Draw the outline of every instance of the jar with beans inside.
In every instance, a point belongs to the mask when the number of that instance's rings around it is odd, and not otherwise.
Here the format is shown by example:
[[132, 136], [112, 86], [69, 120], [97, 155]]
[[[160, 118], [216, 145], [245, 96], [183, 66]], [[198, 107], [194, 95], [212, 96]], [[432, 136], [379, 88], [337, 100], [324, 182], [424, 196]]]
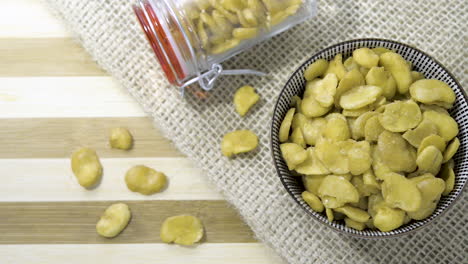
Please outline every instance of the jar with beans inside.
[[187, 86], [197, 82], [205, 90], [213, 89], [216, 78], [222, 75], [247, 74], [263, 75], [263, 73], [247, 69], [223, 70], [221, 63], [233, 56], [302, 22], [316, 14], [315, 0], [134, 0], [133, 8], [145, 34], [169, 82], [181, 88], [181, 92]]

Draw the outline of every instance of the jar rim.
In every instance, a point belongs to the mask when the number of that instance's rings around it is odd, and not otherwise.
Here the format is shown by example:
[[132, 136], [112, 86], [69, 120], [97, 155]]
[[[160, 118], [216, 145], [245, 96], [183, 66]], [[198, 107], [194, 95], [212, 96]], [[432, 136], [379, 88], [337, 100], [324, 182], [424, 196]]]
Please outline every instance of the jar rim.
[[[158, 4], [162, 3], [171, 17], [171, 21], [173, 20], [182, 36], [183, 43], [176, 42], [164, 23], [167, 23], [167, 17], [161, 17], [162, 16], [161, 10], [156, 10], [149, 0], [138, 0], [133, 5], [133, 9], [150, 45], [152, 48], [161, 67], [170, 83], [175, 85], [182, 86], [185, 80], [189, 75], [184, 64], [187, 60], [184, 60], [177, 47], [177, 45], [184, 44], [188, 51], [190, 52], [188, 60], [193, 64], [197, 64], [194, 51], [189, 42], [189, 39], [176, 15], [169, 5], [164, 1], [159, 1]], [[198, 65], [194, 66], [198, 69]]]

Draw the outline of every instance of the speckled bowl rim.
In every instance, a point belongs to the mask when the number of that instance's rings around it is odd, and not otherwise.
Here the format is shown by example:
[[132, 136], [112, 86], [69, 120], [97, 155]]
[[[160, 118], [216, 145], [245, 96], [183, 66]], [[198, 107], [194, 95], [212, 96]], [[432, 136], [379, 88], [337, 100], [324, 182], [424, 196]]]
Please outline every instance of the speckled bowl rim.
[[[271, 124], [270, 137], [270, 149], [277, 175], [279, 177], [282, 184], [293, 200], [315, 220], [337, 232], [357, 238], [373, 239], [394, 238], [413, 233], [431, 224], [447, 212], [460, 198], [466, 185], [466, 178], [461, 187], [455, 195], [451, 202], [443, 208], [441, 212], [434, 216], [432, 215], [425, 219], [416, 222], [424, 222], [423, 224], [412, 227], [413, 221], [390, 232], [384, 232], [373, 230], [377, 235], [362, 234], [368, 229], [361, 231], [352, 229], [355, 232], [351, 232], [346, 229], [351, 229], [347, 227], [342, 223], [333, 222], [346, 228], [343, 230], [338, 228], [328, 221], [322, 213], [314, 212], [311, 208], [306, 205], [302, 198], [298, 199], [292, 191], [282, 175], [279, 167], [278, 162], [284, 162], [280, 155], [275, 155], [275, 149], [274, 145], [276, 141], [279, 146], [279, 139], [274, 127], [275, 123], [275, 118], [277, 118], [280, 100], [285, 94], [294, 76], [301, 74], [305, 70], [305, 66], [310, 64], [321, 57], [320, 55], [341, 46], [358, 42], [365, 42], [359, 47], [367, 47], [376, 45], [369, 45], [369, 42], [384, 42], [406, 48], [411, 49], [434, 62], [436, 66], [443, 70], [455, 84], [456, 89], [461, 92], [464, 101], [468, 104], [468, 96], [458, 81], [451, 72], [446, 69], [441, 63], [431, 56], [417, 48], [407, 44], [388, 39], [370, 38], [361, 38], [340, 42], [325, 48], [317, 52], [304, 62], [291, 74], [276, 100]], [[400, 229], [410, 227], [408, 230], [402, 230]], [[345, 50], [348, 52], [353, 49]], [[426, 220], [431, 217], [433, 219]]]

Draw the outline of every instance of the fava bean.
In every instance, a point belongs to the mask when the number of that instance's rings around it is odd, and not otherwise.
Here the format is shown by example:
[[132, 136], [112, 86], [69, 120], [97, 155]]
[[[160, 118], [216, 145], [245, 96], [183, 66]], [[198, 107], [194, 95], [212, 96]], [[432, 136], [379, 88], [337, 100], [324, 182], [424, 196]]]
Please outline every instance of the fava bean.
[[328, 68], [329, 62], [323, 59], [319, 59], [307, 67], [304, 73], [304, 76], [307, 81], [310, 81], [318, 77], [319, 77], [323, 76]]
[[368, 68], [376, 67], [378, 64], [379, 60], [379, 56], [375, 52], [368, 48], [361, 48], [353, 51], [353, 59], [355, 62], [361, 66]]
[[111, 129], [109, 143], [112, 148], [127, 150], [131, 148], [133, 144], [133, 138], [129, 131], [125, 128], [120, 127]]
[[455, 155], [458, 150], [460, 146], [460, 142], [458, 138], [455, 137], [447, 147], [444, 153], [443, 154], [443, 161], [444, 163], [450, 160]]
[[90, 188], [96, 185], [102, 177], [102, 173], [103, 169], [98, 156], [95, 151], [89, 148], [81, 148], [73, 153], [71, 157], [71, 166], [72, 170], [78, 181], [80, 185], [86, 188]]
[[402, 56], [396, 53], [392, 52], [387, 52], [380, 55], [380, 64], [387, 70], [391, 73], [396, 82], [398, 91], [401, 94], [405, 94], [407, 93], [412, 82], [411, 71], [409, 66]]
[[295, 112], [295, 108], [291, 108], [286, 114], [286, 115], [281, 124], [279, 131], [279, 141], [282, 142], [282, 143], [287, 141], [289, 137], [290, 130], [294, 116]]
[[298, 165], [302, 163], [307, 159], [308, 155], [307, 151], [299, 145], [294, 143], [284, 143], [280, 145], [282, 155], [289, 169], [291, 170], [295, 169]]
[[307, 157], [302, 163], [298, 164], [295, 169], [295, 171], [304, 175], [321, 175], [330, 173], [330, 172], [323, 164], [318, 158], [313, 147], [309, 147], [306, 151], [307, 151]]
[[393, 132], [404, 132], [410, 129], [414, 128], [420, 123], [422, 119], [422, 115], [419, 107], [414, 101], [411, 100], [407, 101], [397, 101], [390, 104], [386, 105], [383, 114], [379, 115], [379, 119], [382, 126], [387, 130]]
[[383, 232], [387, 232], [395, 229], [403, 225], [405, 218], [405, 212], [402, 210], [386, 207], [380, 207], [382, 208], [378, 209], [373, 222], [376, 228]]
[[312, 193], [306, 191], [302, 193], [302, 197], [307, 204], [315, 211], [321, 213], [319, 212], [323, 212], [325, 208], [324, 207], [322, 203], [318, 197]]
[[163, 223], [161, 228], [160, 235], [161, 240], [165, 243], [174, 243], [187, 246], [192, 245], [200, 241], [203, 237], [204, 233], [203, 226], [200, 220], [196, 217], [189, 215], [180, 215], [167, 218]]
[[131, 218], [131, 213], [129, 207], [125, 204], [121, 203], [117, 203], [112, 205], [107, 208], [96, 225], [96, 230], [98, 234], [104, 237], [108, 238], [112, 238], [116, 236], [124, 230]]
[[234, 96], [234, 103], [236, 111], [242, 116], [245, 116], [252, 106], [256, 104], [260, 98], [260, 96], [256, 93], [254, 88], [251, 86], [243, 86], [237, 90]]
[[386, 176], [382, 185], [382, 193], [386, 203], [394, 208], [399, 208], [405, 211], [410, 212], [414, 212], [420, 209], [421, 207], [422, 198], [421, 193], [414, 182], [399, 174], [395, 173], [388, 173]]
[[409, 88], [411, 96], [414, 100], [422, 103], [429, 104], [441, 104], [445, 106], [450, 106], [451, 109], [451, 105], [454, 103], [456, 97], [454, 92], [446, 83], [439, 80], [431, 79], [423, 79], [415, 82]]
[[125, 176], [125, 181], [127, 186], [130, 190], [134, 192], [138, 192], [145, 195], [150, 195], [161, 191], [167, 184], [167, 177], [163, 173], [155, 171], [154, 169], [141, 165], [137, 165], [128, 170]]
[[223, 137], [221, 145], [222, 154], [227, 157], [232, 157], [233, 155], [248, 152], [253, 150], [257, 147], [258, 143], [258, 137], [252, 132], [248, 130], [239, 130], [228, 133]]

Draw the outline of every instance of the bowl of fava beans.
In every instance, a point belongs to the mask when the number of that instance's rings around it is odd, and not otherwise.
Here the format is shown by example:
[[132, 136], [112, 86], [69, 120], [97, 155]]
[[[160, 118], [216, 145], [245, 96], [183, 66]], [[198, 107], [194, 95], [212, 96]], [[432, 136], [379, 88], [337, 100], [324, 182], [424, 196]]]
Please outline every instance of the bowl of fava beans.
[[314, 55], [298, 68], [289, 79], [280, 94], [274, 110], [271, 132], [271, 144], [273, 157], [278, 176], [287, 191], [298, 204], [316, 220], [340, 232], [363, 238], [379, 238], [392, 237], [412, 232], [430, 223], [449, 209], [461, 194], [468, 177], [468, 166], [466, 144], [468, 140], [466, 114], [468, 110], [467, 95], [452, 74], [435, 59], [414, 47], [390, 40], [376, 39], [359, 39], [340, 43], [327, 48]]

